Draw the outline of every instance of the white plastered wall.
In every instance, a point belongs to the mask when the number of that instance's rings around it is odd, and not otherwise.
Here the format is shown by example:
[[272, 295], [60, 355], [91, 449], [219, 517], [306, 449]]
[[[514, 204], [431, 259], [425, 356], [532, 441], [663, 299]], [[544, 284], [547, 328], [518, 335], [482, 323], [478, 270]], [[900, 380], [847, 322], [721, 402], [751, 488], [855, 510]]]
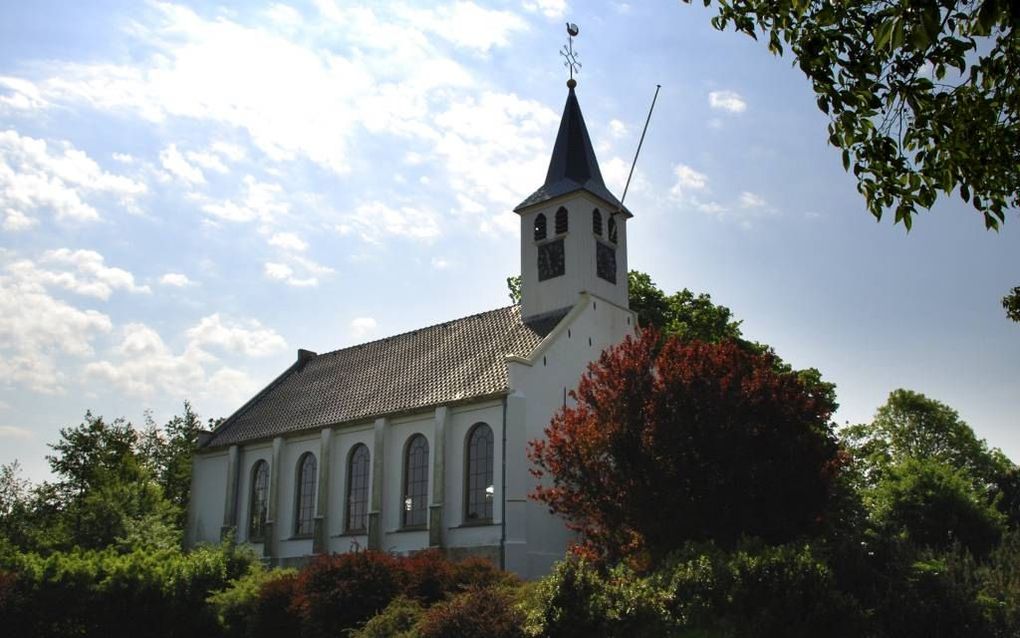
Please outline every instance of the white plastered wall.
[[219, 543], [225, 512], [225, 498], [227, 489], [228, 453], [224, 450], [211, 454], [196, 454], [193, 459], [191, 500], [189, 504], [188, 523], [186, 538], [189, 547], [207, 543]]
[[528, 360], [513, 358], [508, 363], [512, 392], [508, 400], [508, 453], [507, 466], [508, 500], [506, 556], [507, 568], [527, 578], [536, 578], [548, 573], [553, 562], [560, 559], [572, 538], [562, 518], [550, 514], [545, 505], [527, 498], [535, 485], [535, 479], [529, 474], [530, 462], [527, 458], [527, 442], [542, 437], [555, 412], [564, 406], [565, 395], [575, 388], [589, 362], [597, 359], [602, 351], [634, 333], [637, 318], [630, 310], [584, 292], [571, 311]]

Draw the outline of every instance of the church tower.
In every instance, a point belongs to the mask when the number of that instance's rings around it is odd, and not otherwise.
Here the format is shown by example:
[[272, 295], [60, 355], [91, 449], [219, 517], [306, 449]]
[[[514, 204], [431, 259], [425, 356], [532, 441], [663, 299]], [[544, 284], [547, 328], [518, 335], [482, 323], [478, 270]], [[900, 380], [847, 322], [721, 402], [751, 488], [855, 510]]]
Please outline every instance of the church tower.
[[514, 209], [521, 219], [521, 314], [524, 319], [536, 318], [574, 305], [580, 292], [588, 292], [624, 308], [628, 308], [627, 253], [626, 221], [633, 216], [605, 185], [575, 92], [576, 80], [569, 79], [568, 94], [547, 174], [544, 184]]

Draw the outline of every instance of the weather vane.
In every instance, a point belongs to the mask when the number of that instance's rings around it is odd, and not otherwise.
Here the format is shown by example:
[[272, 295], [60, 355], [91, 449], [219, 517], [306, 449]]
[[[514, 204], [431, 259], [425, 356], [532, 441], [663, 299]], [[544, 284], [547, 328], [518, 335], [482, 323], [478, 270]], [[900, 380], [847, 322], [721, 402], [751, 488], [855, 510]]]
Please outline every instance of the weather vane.
[[572, 78], [576, 72], [579, 72], [582, 65], [577, 59], [577, 52], [574, 51], [572, 46], [573, 38], [578, 35], [579, 29], [577, 25], [572, 23], [566, 23], [568, 38], [568, 44], [563, 46], [559, 53], [564, 59], [564, 66], [568, 68], [570, 73], [569, 85], [576, 85], [576, 81]]

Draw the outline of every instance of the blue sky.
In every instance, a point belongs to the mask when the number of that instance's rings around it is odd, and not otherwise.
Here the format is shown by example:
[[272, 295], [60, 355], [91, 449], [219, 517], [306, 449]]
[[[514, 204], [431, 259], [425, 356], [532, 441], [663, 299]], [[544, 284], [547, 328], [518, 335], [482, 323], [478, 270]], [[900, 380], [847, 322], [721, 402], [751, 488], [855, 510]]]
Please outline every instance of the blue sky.
[[826, 123], [801, 72], [748, 37], [711, 29], [712, 10], [676, 3], [524, 1], [412, 3], [143, 3], [6, 2], [0, 9], [0, 464], [18, 458], [35, 481], [46, 477], [45, 453], [61, 427], [78, 424], [85, 410], [140, 423], [147, 408], [162, 423], [189, 398], [203, 417], [226, 416], [293, 361], [297, 347], [321, 352], [507, 304], [505, 277], [519, 270], [518, 221], [511, 208], [542, 183], [566, 91], [559, 50], [567, 18], [581, 26], [578, 95], [608, 184], [619, 195], [656, 83], [663, 87], [629, 196], [629, 261], [668, 291], [689, 287], [734, 310], [748, 337], [771, 344], [795, 367], [815, 366], [839, 387], [839, 423], [866, 421], [894, 388], [909, 387], [950, 404], [991, 444], [1020, 460], [1020, 326], [1006, 321], [998, 299], [1020, 281], [1019, 218], [1012, 211], [1002, 233], [986, 232], [979, 216], [960, 201], [945, 200], [916, 220], [913, 232], [870, 217], [825, 133]]

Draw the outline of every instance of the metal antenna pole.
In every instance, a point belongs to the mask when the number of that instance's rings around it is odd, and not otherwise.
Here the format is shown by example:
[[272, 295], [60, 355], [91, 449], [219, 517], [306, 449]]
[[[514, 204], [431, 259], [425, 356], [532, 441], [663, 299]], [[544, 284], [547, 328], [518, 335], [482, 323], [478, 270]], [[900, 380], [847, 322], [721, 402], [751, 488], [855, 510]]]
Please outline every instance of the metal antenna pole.
[[661, 85], [657, 84], [655, 93], [653, 98], [639, 143], [622, 196], [620, 202], [623, 203], [626, 197], [636, 164], [649, 124], [651, 117]]

